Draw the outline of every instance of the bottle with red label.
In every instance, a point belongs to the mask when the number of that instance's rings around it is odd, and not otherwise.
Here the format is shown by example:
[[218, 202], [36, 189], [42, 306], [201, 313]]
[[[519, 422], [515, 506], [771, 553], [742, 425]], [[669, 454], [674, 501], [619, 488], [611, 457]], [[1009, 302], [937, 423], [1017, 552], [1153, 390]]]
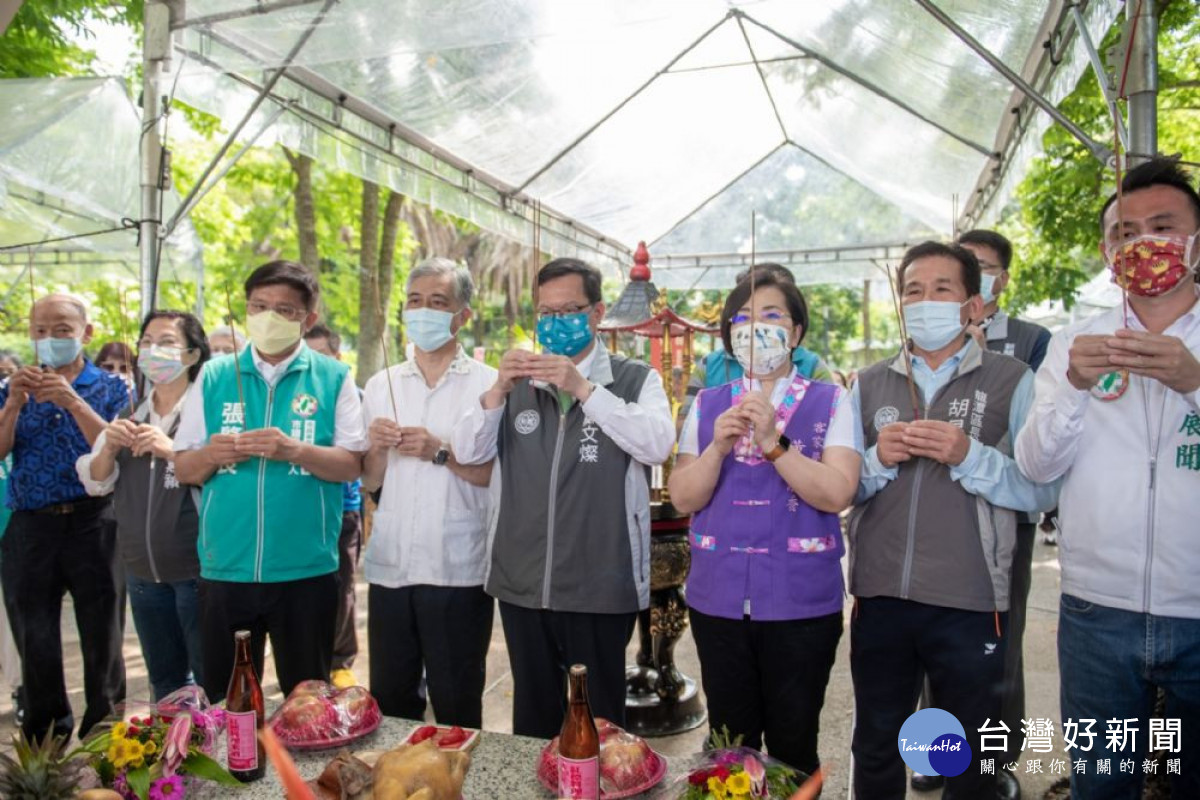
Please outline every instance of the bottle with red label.
[[558, 776], [558, 797], [574, 800], [598, 800], [600, 795], [599, 772], [599, 737], [588, 699], [587, 688], [587, 669], [585, 665], [577, 664], [570, 667], [568, 689], [568, 706], [559, 737]]
[[265, 713], [262, 689], [251, 658], [250, 631], [240, 630], [235, 633], [235, 663], [226, 694], [227, 767], [231, 775], [242, 782], [250, 782], [262, 778], [265, 772], [265, 751], [257, 735], [264, 723]]

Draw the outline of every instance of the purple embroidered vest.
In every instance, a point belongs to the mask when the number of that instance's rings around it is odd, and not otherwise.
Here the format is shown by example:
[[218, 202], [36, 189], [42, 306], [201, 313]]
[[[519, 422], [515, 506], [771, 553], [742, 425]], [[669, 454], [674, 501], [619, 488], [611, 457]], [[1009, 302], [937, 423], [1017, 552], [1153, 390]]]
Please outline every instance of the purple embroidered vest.
[[[754, 459], [738, 461], [733, 451], [725, 458], [710, 504], [693, 516], [690, 533], [691, 565], [686, 587], [688, 604], [704, 614], [740, 620], [747, 612], [753, 620], [770, 621], [812, 618], [840, 611], [844, 601], [844, 586], [840, 561], [844, 548], [838, 515], [813, 509], [789, 488], [770, 462]], [[793, 447], [818, 461], [822, 456], [825, 435], [832, 418], [836, 387], [822, 382], [810, 382], [784, 430]], [[734, 403], [736, 381], [698, 394], [700, 453], [711, 443], [714, 420]]]

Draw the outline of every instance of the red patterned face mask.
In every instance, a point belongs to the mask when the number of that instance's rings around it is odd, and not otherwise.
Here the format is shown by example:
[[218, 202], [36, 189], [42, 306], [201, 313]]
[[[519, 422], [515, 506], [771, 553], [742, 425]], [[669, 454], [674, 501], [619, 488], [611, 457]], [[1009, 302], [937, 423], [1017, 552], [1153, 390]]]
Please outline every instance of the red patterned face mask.
[[1195, 266], [1194, 262], [1200, 255], [1196, 246], [1197, 236], [1167, 235], [1142, 235], [1113, 246], [1106, 251], [1114, 283], [1132, 294], [1145, 297], [1154, 297], [1165, 293], [1176, 287], [1184, 278], [1190, 276]]

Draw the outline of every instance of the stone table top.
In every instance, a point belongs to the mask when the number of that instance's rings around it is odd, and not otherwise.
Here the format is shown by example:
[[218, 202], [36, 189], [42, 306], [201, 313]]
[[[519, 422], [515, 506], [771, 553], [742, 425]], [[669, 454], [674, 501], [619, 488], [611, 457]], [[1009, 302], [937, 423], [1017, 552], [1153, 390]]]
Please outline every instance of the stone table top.
[[[542, 739], [483, 731], [472, 753], [472, 760], [463, 788], [463, 800], [550, 800], [554, 796], [537, 781], [536, 772], [541, 751], [546, 742]], [[235, 798], [239, 800], [279, 800], [285, 796], [277, 774], [269, 764], [265, 777], [238, 789], [209, 783], [187, 796], [201, 800], [213, 798]], [[351, 751], [387, 750], [398, 746], [414, 728], [425, 723], [397, 718], [384, 717], [379, 729], [347, 747]], [[306, 780], [316, 778], [337, 752], [337, 748], [319, 751], [293, 751], [292, 755], [299, 771]], [[667, 775], [656, 789], [669, 785], [674, 774], [669, 761]], [[648, 791], [638, 797], [656, 796]]]

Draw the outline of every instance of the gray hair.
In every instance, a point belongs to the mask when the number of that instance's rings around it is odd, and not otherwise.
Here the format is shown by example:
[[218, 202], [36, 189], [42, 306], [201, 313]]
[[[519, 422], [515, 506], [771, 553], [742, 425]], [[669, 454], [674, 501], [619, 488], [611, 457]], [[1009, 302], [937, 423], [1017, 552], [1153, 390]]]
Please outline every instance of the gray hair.
[[460, 307], [469, 306], [474, 294], [475, 287], [469, 270], [446, 258], [440, 257], [429, 257], [418, 263], [409, 274], [406, 289], [410, 288], [414, 280], [425, 277], [434, 276], [449, 276], [453, 278], [452, 282], [454, 298]]
[[235, 331], [227, 325], [223, 325], [211, 330], [208, 335], [209, 339], [216, 337], [223, 337], [230, 338], [234, 343], [235, 347], [239, 349], [246, 341], [242, 334]]
[[43, 296], [35, 301], [34, 305], [45, 303], [61, 303], [72, 306], [78, 312], [85, 323], [90, 323], [88, 302], [76, 294], [63, 292], [55, 292]]

